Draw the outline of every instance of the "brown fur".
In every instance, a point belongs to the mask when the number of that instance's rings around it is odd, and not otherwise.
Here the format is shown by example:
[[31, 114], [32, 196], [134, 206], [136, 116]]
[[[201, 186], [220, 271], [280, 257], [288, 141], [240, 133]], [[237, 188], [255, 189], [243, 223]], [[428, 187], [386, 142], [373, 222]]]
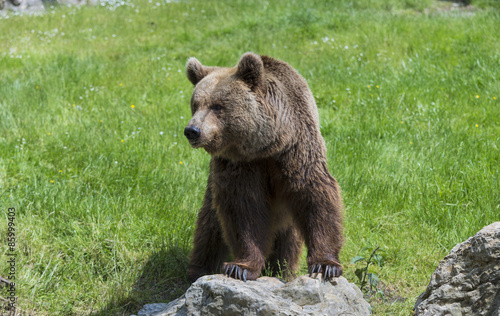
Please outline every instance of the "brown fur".
[[[297, 268], [303, 241], [307, 247], [307, 262], [310, 272], [322, 272], [328, 278], [341, 275], [342, 271], [338, 256], [343, 243], [342, 228], [342, 205], [339, 185], [327, 169], [325, 142], [320, 134], [318, 114], [314, 99], [304, 79], [288, 64], [269, 57], [246, 53], [241, 58], [237, 66], [232, 68], [205, 67], [192, 57], [187, 64], [187, 76], [195, 86], [191, 100], [192, 118], [187, 128], [199, 130], [199, 135], [189, 136], [191, 145], [195, 148], [203, 148], [212, 155], [209, 178], [203, 205], [199, 214], [188, 271], [188, 275], [193, 281], [201, 275], [222, 271], [235, 278], [256, 279], [267, 264], [277, 273], [280, 266], [289, 269], [284, 272], [289, 277], [293, 277]], [[231, 253], [233, 262], [225, 263]]]

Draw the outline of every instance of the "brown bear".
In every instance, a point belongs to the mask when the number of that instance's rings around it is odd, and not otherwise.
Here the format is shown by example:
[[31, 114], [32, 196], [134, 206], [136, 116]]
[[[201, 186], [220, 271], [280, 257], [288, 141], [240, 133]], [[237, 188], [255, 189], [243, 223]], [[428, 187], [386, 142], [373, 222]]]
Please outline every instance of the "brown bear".
[[[232, 68], [208, 67], [202, 65], [196, 58], [190, 58], [187, 63], [187, 78], [195, 85], [191, 100], [192, 117], [184, 133], [193, 148], [203, 148], [211, 155], [210, 170], [204, 201], [198, 216], [193, 248], [188, 269], [188, 277], [193, 281], [203, 275], [222, 271], [231, 277], [243, 280], [255, 280], [264, 268], [269, 267], [275, 276], [281, 271], [288, 279], [295, 276], [303, 242], [307, 248], [307, 263], [310, 274], [321, 273], [325, 279], [341, 276], [342, 272], [339, 255], [343, 240], [342, 229], [342, 204], [339, 184], [328, 172], [325, 143], [320, 133], [318, 113], [313, 96], [305, 80], [287, 63], [268, 57], [246, 52], [241, 58], [237, 66]], [[225, 263], [231, 255], [234, 260]]]

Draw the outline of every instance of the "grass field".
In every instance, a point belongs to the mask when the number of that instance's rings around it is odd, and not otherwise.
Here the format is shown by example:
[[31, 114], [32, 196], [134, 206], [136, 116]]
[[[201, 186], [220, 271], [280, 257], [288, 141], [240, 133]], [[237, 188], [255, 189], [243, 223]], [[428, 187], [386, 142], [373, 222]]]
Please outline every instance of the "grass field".
[[[500, 1], [472, 1], [472, 7], [455, 9], [447, 2], [406, 0], [312, 1], [190, 1], [174, 2], [137, 0], [132, 2], [107, 2], [105, 6], [57, 8], [39, 16], [2, 16], [0, 24], [0, 276], [8, 276], [7, 208], [16, 208], [16, 279], [19, 310], [26, 315], [130, 315], [146, 303], [171, 301], [189, 286], [185, 273], [197, 212], [202, 202], [210, 157], [206, 152], [191, 149], [182, 132], [190, 117], [189, 99], [193, 88], [183, 72], [187, 58], [195, 55], [205, 65], [234, 66], [244, 52], [251, 51], [287, 61], [306, 78], [317, 101], [323, 135], [327, 144], [329, 168], [344, 190], [346, 243], [341, 255], [347, 280], [356, 281], [352, 259], [363, 247], [380, 245], [387, 253], [387, 265], [378, 272], [386, 299], [370, 300], [376, 315], [410, 315], [417, 296], [424, 290], [435, 267], [451, 248], [488, 224], [500, 220], [500, 32]], [[301, 261], [302, 274], [306, 272], [305, 260]]]

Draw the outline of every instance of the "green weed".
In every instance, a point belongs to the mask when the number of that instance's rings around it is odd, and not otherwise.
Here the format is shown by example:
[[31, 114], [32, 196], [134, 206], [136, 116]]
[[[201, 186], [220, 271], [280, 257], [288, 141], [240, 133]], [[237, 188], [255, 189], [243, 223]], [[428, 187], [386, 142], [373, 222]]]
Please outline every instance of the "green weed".
[[[385, 251], [378, 246], [374, 248], [369, 247], [365, 247], [361, 249], [360, 254], [352, 258], [351, 263], [353, 264], [360, 263], [365, 265], [360, 268], [356, 268], [355, 272], [354, 272], [359, 281], [361, 291], [368, 290], [373, 294], [373, 293], [377, 292], [377, 286], [379, 282], [379, 277], [377, 273], [372, 269], [370, 269], [370, 266], [377, 266], [381, 270], [384, 266], [386, 262], [384, 255]], [[370, 288], [366, 289], [367, 284]]]

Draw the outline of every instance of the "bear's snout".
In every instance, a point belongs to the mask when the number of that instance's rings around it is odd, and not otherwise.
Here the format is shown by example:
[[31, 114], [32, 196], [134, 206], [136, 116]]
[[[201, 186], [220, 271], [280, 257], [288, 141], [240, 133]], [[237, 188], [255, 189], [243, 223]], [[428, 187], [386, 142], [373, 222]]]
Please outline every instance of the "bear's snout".
[[201, 132], [199, 128], [195, 126], [187, 126], [184, 131], [184, 134], [190, 142], [194, 142], [198, 140], [200, 138]]

